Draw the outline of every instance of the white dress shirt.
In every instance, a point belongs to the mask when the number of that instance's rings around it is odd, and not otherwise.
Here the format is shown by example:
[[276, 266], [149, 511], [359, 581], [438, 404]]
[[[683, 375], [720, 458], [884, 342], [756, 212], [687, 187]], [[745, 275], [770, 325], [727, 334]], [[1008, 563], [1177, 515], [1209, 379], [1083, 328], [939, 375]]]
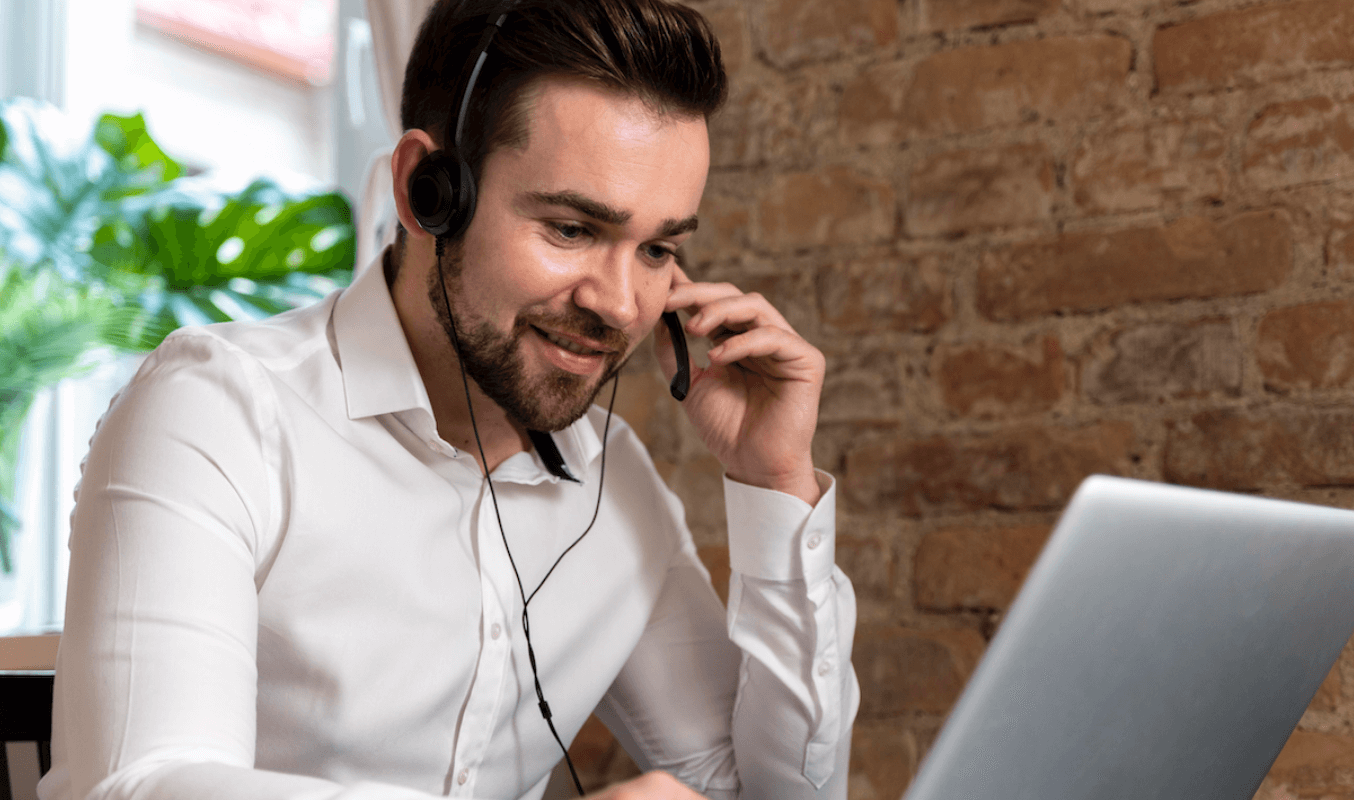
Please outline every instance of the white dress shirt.
[[[522, 602], [484, 481], [474, 458], [439, 439], [428, 399], [378, 265], [323, 303], [255, 324], [225, 324], [176, 332], [147, 360], [104, 417], [85, 466], [72, 523], [70, 592], [58, 661], [52, 770], [39, 787], [43, 800], [194, 798], [540, 798], [561, 753], [538, 709], [522, 627]], [[824, 495], [815, 508], [789, 495], [725, 481], [732, 577], [726, 615], [698, 558], [678, 499], [665, 487], [632, 429], [613, 417], [605, 453], [605, 489], [595, 527], [561, 562], [529, 606], [532, 639], [545, 695], [566, 744], [595, 709], [643, 769], [664, 769], [708, 797], [845, 798], [851, 724], [859, 692], [849, 661], [856, 612], [850, 582], [834, 565], [834, 486], [821, 472]], [[602, 470], [604, 410], [596, 408], [553, 438], [578, 484], [552, 475], [535, 450], [508, 457], [492, 474], [512, 556], [529, 594], [592, 517]]]

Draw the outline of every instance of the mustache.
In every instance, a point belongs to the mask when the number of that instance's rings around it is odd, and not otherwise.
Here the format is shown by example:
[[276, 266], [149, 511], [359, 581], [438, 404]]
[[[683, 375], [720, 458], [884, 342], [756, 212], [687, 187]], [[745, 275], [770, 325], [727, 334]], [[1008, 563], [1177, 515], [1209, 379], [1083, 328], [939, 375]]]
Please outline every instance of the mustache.
[[534, 326], [571, 334], [594, 341], [619, 353], [627, 353], [631, 339], [624, 331], [608, 325], [593, 311], [574, 307], [566, 311], [560, 312], [543, 311], [519, 316], [515, 325], [517, 335], [524, 334], [527, 327]]

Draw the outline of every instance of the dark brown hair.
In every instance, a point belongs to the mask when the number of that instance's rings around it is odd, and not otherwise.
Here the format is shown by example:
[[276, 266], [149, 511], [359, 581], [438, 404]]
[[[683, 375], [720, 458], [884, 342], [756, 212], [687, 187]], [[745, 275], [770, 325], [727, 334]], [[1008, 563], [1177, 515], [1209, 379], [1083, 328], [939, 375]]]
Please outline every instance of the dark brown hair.
[[727, 94], [727, 81], [717, 40], [708, 22], [695, 10], [664, 0], [527, 0], [523, 2], [493, 2], [489, 0], [437, 0], [422, 23], [405, 71], [400, 116], [404, 130], [421, 128], [442, 145], [454, 120], [452, 106], [459, 98], [471, 70], [467, 60], [493, 14], [510, 13], [494, 40], [472, 96], [463, 134], [462, 155], [479, 179], [485, 157], [499, 147], [525, 145], [532, 82], [547, 76], [576, 77], [638, 98], [659, 113], [709, 118], [722, 104]]

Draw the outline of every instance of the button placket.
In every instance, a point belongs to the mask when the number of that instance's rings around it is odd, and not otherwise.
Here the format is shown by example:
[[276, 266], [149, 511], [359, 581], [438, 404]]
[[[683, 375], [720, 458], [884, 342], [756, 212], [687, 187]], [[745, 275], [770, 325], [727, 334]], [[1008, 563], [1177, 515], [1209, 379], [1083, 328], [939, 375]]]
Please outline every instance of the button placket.
[[486, 549], [494, 546], [492, 534], [497, 532], [491, 507], [485, 508], [489, 501], [487, 490], [482, 488], [478, 514], [466, 516], [466, 525], [475, 524], [475, 530], [468, 533], [477, 539], [481, 556], [479, 567], [482, 621], [493, 620], [481, 645], [476, 673], [465, 702], [461, 733], [455, 745], [454, 764], [457, 768], [452, 792], [459, 795], [472, 792], [474, 771], [483, 760], [489, 744], [489, 738], [495, 727], [509, 673], [511, 648], [503, 646], [506, 639], [501, 621], [505, 615], [488, 564], [493, 559], [485, 557]]

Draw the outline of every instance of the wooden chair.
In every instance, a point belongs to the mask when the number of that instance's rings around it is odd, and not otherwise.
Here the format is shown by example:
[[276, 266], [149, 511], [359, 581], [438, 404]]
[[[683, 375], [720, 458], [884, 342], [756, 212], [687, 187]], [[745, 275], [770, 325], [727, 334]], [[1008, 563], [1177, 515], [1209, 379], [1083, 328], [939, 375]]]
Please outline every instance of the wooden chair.
[[30, 800], [36, 797], [36, 782], [50, 767], [51, 718], [54, 680], [54, 672], [50, 670], [26, 670], [22, 671], [0, 671], [0, 743], [0, 800]]

